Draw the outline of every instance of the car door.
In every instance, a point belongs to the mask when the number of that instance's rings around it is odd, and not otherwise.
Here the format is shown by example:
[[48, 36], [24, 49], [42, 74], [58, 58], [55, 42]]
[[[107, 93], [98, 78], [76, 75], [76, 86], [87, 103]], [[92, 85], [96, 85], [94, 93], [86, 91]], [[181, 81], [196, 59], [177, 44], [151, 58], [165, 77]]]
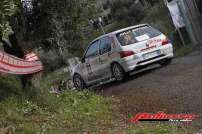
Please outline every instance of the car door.
[[107, 36], [100, 39], [100, 41], [99, 53], [100, 53], [99, 61], [100, 67], [100, 74], [102, 74], [102, 78], [109, 78], [111, 75], [111, 71], [110, 67], [111, 59], [110, 60], [111, 50], [112, 49], [111, 46], [112, 42], [111, 37]]
[[86, 72], [87, 78], [87, 80], [88, 82], [95, 81], [100, 78], [101, 74], [100, 75], [98, 70], [99, 66], [99, 45], [100, 41], [98, 40], [95, 41], [89, 45], [89, 47], [87, 51], [86, 50], [85, 58], [85, 62], [84, 64]]

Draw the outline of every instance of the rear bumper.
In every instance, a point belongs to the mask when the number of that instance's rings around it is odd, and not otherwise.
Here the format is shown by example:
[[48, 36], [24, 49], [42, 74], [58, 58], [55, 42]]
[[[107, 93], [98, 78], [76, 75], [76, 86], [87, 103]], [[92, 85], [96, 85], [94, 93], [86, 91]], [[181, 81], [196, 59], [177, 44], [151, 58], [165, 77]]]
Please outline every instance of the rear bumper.
[[[120, 63], [126, 72], [130, 72], [135, 70], [139, 70], [139, 68], [143, 68], [148, 65], [157, 63], [162, 60], [167, 59], [173, 58], [174, 54], [173, 53], [173, 49], [172, 44], [168, 44], [170, 45], [162, 46], [160, 47], [149, 51], [137, 54], [133, 56], [132, 56], [122, 59]], [[148, 53], [155, 51], [156, 51], [159, 50], [161, 51], [161, 55], [158, 55], [158, 56], [147, 59], [145, 59], [143, 58], [143, 54]]]

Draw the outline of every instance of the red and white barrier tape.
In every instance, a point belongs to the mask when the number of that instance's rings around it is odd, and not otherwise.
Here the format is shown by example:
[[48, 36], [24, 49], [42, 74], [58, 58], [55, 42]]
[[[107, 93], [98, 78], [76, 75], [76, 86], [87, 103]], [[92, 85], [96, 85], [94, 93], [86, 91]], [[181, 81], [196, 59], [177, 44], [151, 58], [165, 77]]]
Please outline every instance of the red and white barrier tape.
[[[43, 70], [43, 66], [41, 62], [40, 60], [39, 62], [37, 55], [33, 53], [31, 53], [25, 56], [26, 59], [21, 59], [16, 57], [3, 52], [0, 52], [0, 73], [11, 74], [31, 74], [42, 71]], [[30, 54], [30, 58], [29, 56]]]

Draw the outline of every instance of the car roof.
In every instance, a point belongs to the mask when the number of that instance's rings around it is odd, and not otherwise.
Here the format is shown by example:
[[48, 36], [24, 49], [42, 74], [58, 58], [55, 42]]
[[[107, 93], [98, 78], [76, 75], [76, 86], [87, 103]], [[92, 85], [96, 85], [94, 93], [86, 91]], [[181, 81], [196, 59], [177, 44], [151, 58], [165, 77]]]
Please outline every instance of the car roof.
[[132, 26], [121, 29], [108, 33], [98, 37], [91, 42], [90, 44], [95, 41], [99, 39], [110, 35], [114, 35], [121, 32], [131, 29], [137, 28], [145, 26], [150, 26], [147, 24], [140, 24], [138, 25]]

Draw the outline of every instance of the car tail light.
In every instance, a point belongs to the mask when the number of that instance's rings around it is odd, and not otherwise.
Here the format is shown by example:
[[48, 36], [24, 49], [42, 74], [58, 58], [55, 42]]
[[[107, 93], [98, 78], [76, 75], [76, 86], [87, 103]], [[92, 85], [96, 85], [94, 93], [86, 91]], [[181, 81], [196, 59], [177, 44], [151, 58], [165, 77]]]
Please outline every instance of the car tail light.
[[136, 54], [132, 51], [120, 51], [122, 52], [118, 52], [120, 53], [120, 57], [123, 58]]
[[162, 45], [166, 45], [170, 43], [169, 39], [165, 38], [167, 39], [162, 40]]

